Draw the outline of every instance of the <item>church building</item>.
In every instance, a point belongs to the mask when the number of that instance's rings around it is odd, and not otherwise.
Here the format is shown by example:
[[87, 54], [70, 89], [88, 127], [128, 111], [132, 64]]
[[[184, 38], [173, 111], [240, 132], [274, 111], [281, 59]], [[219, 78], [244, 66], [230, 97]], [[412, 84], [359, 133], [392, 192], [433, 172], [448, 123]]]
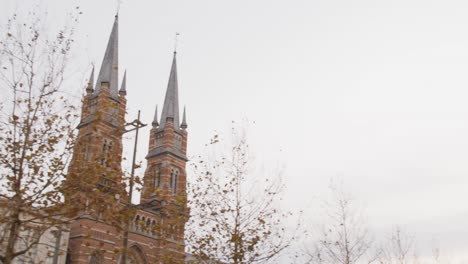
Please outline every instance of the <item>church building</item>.
[[[125, 131], [126, 119], [127, 89], [130, 94], [132, 89], [126, 86], [126, 73], [119, 86], [118, 41], [118, 16], [116, 16], [96, 83], [94, 85], [94, 72], [92, 72], [83, 99], [82, 114], [72, 162], [69, 169], [69, 177], [90, 185], [67, 200], [83, 204], [91, 209], [77, 215], [71, 223], [67, 263], [79, 264], [88, 263], [98, 264], [124, 263], [122, 259], [126, 259], [125, 263], [185, 263], [184, 227], [188, 213], [186, 198], [187, 124], [184, 110], [181, 120], [179, 115], [178, 86], [176, 52], [174, 52], [165, 98], [160, 118], [156, 109], [150, 132], [148, 152], [146, 156], [147, 164], [143, 180], [141, 198], [138, 204], [130, 204], [121, 167], [122, 157], [122, 137]], [[87, 199], [86, 192], [99, 193], [101, 198], [93, 201]], [[152, 89], [161, 89], [158, 87], [148, 87]]]

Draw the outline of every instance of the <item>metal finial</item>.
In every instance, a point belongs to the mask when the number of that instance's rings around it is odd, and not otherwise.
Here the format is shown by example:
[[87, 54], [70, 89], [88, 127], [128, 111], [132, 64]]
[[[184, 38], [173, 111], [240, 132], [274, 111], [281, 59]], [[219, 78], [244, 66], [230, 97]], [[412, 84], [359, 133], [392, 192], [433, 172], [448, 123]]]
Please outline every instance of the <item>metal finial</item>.
[[175, 33], [174, 44], [174, 53], [178, 52], [177, 51], [178, 41], [178, 36], [181, 34], [177, 32]]
[[123, 0], [117, 0], [117, 7], [116, 16], [117, 18], [120, 10], [121, 5], [123, 2]]

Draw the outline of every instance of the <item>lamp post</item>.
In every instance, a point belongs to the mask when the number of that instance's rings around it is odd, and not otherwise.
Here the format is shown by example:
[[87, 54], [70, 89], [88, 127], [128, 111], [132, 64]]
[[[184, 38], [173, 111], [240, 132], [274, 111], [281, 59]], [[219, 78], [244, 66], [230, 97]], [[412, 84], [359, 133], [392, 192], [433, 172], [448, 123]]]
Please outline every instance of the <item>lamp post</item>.
[[[137, 148], [139, 129], [146, 126], [146, 124], [143, 124], [140, 120], [140, 111], [139, 109], [137, 118], [133, 121], [125, 124], [125, 127], [130, 126], [134, 127], [128, 130], [125, 128], [123, 133], [127, 133], [135, 130], [135, 137], [133, 155], [131, 170], [131, 174], [130, 177], [129, 182], [128, 207], [131, 207], [132, 201], [133, 190], [134, 182], [134, 177], [135, 167]], [[127, 260], [128, 238], [128, 230], [129, 222], [127, 218], [126, 219], [125, 228], [123, 240], [123, 250], [121, 262], [122, 264], [126, 264]]]

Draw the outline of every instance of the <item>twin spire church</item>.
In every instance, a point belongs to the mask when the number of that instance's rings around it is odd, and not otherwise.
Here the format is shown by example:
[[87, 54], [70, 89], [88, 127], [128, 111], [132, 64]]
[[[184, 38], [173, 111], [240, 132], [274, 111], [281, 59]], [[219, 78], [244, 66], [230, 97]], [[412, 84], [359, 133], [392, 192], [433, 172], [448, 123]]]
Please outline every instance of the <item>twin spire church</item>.
[[[185, 256], [184, 247], [184, 226], [188, 214], [186, 198], [187, 126], [184, 109], [181, 120], [179, 114], [177, 67], [175, 51], [173, 59], [163, 107], [159, 118], [157, 109], [151, 125], [147, 162], [140, 202], [136, 205], [131, 205], [128, 201], [128, 195], [125, 188], [121, 166], [122, 158], [122, 137], [126, 123], [125, 118], [127, 98], [126, 73], [119, 87], [118, 78], [118, 16], [116, 16], [97, 80], [94, 85], [94, 73], [91, 74], [83, 100], [81, 120], [73, 157], [69, 170], [69, 179], [85, 182], [83, 187], [67, 199], [72, 202], [86, 204], [86, 208], [92, 208], [76, 217], [71, 225], [67, 263], [79, 264], [86, 263], [123, 263], [122, 258], [127, 263], [184, 263]], [[99, 193], [99, 198], [87, 199], [88, 192]], [[130, 207], [135, 209], [130, 213], [125, 210]]]

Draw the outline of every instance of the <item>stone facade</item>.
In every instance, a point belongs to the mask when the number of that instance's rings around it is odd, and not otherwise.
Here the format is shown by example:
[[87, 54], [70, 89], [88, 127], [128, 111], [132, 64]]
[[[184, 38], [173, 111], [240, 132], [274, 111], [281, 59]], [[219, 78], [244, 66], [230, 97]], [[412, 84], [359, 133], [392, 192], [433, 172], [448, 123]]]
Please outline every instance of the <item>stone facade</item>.
[[[16, 257], [12, 263], [15, 264], [34, 263], [49, 264], [61, 264], [66, 263], [66, 257], [69, 240], [69, 227], [67, 224], [67, 218], [57, 216], [50, 218], [41, 218], [45, 216], [41, 210], [32, 209], [28, 212], [21, 213], [21, 220], [27, 222], [22, 228], [19, 234], [19, 238], [15, 247], [17, 251], [22, 250], [32, 245], [32, 247], [25, 253]], [[7, 214], [8, 207], [3, 200], [0, 200], [0, 213]], [[8, 228], [0, 224], [0, 230], [8, 233]], [[4, 249], [5, 245], [0, 242], [0, 254]]]
[[[182, 124], [179, 124], [177, 73], [175, 52], [160, 123], [157, 112], [151, 128], [147, 164], [140, 203], [136, 205], [129, 205], [125, 188], [122, 179], [121, 163], [122, 159], [122, 136], [124, 131], [126, 106], [126, 89], [125, 78], [117, 91], [118, 61], [118, 18], [116, 17], [97, 82], [94, 88], [92, 72], [83, 102], [81, 121], [69, 176], [71, 180], [82, 180], [94, 187], [89, 189], [102, 194], [103, 212], [93, 209], [81, 213], [71, 222], [68, 258], [68, 262], [73, 264], [90, 263], [120, 263], [124, 244], [125, 230], [128, 230], [127, 263], [185, 263], [184, 228], [188, 213], [186, 199], [186, 174], [187, 128], [184, 111]], [[127, 226], [121, 218], [115, 222], [101, 214], [110, 210], [115, 213], [130, 208], [134, 209]], [[70, 202], [87, 203], [100, 205], [95, 201], [89, 201], [84, 191], [67, 198]]]

